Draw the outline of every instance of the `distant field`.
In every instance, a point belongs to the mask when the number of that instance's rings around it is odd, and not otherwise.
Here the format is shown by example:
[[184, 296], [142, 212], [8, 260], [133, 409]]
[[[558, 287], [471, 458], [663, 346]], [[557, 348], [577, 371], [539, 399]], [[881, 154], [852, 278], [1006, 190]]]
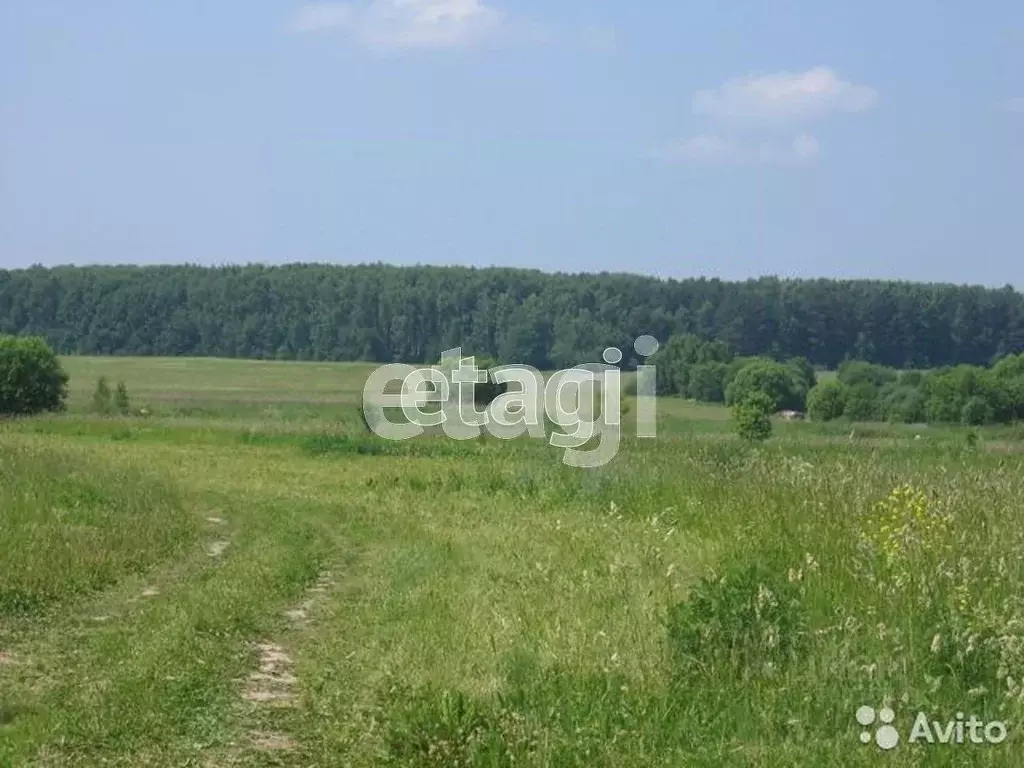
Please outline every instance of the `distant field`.
[[[658, 440], [636, 440], [628, 411], [620, 454], [601, 470], [572, 470], [546, 441], [426, 438], [392, 444], [365, 434], [356, 409], [370, 365], [167, 359], [65, 358], [72, 382], [69, 413], [0, 424], [0, 764], [6, 766], [730, 766], [1021, 765], [1024, 663], [1024, 461], [1016, 428], [981, 429], [976, 446], [960, 428], [779, 423], [767, 445], [749, 446], [732, 437], [727, 409], [670, 399], [658, 401]], [[1003, 744], [924, 745], [905, 743], [918, 709], [945, 723], [960, 712], [1011, 724]], [[862, 744], [855, 713], [861, 705], [893, 707], [903, 743], [890, 754]], [[96, 379], [124, 380], [136, 407], [146, 406], [151, 415], [101, 418], [87, 412]]]

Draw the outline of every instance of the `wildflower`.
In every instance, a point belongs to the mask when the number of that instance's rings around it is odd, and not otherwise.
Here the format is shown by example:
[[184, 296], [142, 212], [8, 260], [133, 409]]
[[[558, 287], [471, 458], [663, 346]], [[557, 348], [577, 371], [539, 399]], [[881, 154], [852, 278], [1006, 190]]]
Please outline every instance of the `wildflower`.
[[941, 650], [942, 647], [941, 636], [940, 634], [936, 634], [933, 639], [931, 645], [931, 652], [934, 654], [938, 654]]

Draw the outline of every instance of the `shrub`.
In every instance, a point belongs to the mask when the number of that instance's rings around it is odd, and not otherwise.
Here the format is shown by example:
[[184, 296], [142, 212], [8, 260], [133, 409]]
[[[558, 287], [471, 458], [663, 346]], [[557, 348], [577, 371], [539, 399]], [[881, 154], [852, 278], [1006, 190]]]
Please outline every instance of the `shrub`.
[[879, 365], [857, 360], [850, 360], [842, 363], [839, 367], [837, 375], [839, 381], [848, 386], [853, 387], [863, 384], [868, 384], [874, 387], [881, 387], [889, 383], [896, 381], [899, 375], [896, 370]]
[[[478, 383], [472, 385], [472, 399], [479, 405], [487, 405], [500, 395], [506, 392], [508, 388], [507, 384], [498, 384], [489, 373], [486, 381]], [[460, 394], [460, 385], [452, 381], [452, 374], [466, 358], [457, 358], [451, 357], [442, 361], [441, 368], [450, 383], [450, 399], [455, 402]], [[498, 366], [497, 360], [486, 356], [476, 356], [473, 361], [477, 369], [487, 371]]]
[[58, 411], [65, 407], [68, 377], [51, 348], [42, 338], [30, 337], [0, 336], [0, 414], [15, 415], [29, 415], [47, 411]]
[[887, 385], [882, 392], [881, 413], [888, 421], [896, 423], [919, 423], [925, 421], [927, 399], [921, 391], [914, 387], [902, 384]]
[[369, 434], [373, 434], [373, 428], [362, 405], [357, 408], [359, 420], [362, 425], [364, 433]]
[[[724, 390], [726, 376], [723, 369], [716, 366], [710, 369], [704, 367], [714, 364], [726, 365], [732, 358], [732, 353], [723, 342], [708, 341], [692, 334], [672, 335], [648, 363], [656, 366], [657, 391], [659, 395], [679, 395], [704, 399], [700, 393], [707, 390], [711, 383], [710, 393], [714, 395], [719, 384]], [[691, 380], [695, 375], [699, 380], [691, 387]]]
[[123, 415], [127, 415], [130, 410], [130, 401], [126, 385], [122, 382], [119, 382], [115, 390], [113, 402], [117, 411]]
[[414, 690], [406, 686], [397, 686], [384, 697], [389, 724], [386, 733], [386, 746], [390, 765], [445, 768], [449, 766], [492, 765], [511, 765], [512, 759], [501, 721], [491, 707], [458, 691], [430, 688]]
[[851, 421], [873, 421], [877, 419], [879, 414], [879, 390], [871, 384], [865, 382], [855, 386], [849, 387], [843, 417]]
[[807, 402], [808, 417], [813, 421], [820, 421], [824, 422], [834, 420], [842, 417], [846, 407], [847, 395], [847, 387], [839, 381], [826, 381], [817, 385], [808, 393]]
[[962, 411], [961, 419], [964, 424], [972, 426], [978, 426], [990, 423], [993, 419], [993, 410], [990, 404], [980, 397], [975, 396], [968, 400], [965, 404]]
[[728, 371], [728, 364], [720, 362], [712, 362], [693, 365], [690, 370], [686, 396], [705, 402], [723, 402], [725, 397], [725, 382]]
[[773, 401], [767, 394], [759, 392], [755, 392], [733, 407], [733, 416], [737, 433], [742, 439], [753, 441], [765, 440], [771, 435], [772, 427], [770, 416], [773, 411]]
[[770, 399], [769, 413], [773, 413], [780, 409], [804, 410], [805, 404], [795, 381], [793, 369], [783, 364], [772, 361], [756, 361], [748, 364], [741, 369], [729, 385], [726, 392], [726, 405], [737, 405], [756, 393], [762, 393]]
[[817, 375], [811, 363], [805, 357], [797, 357], [789, 360], [786, 364], [792, 372], [792, 377], [801, 400], [806, 400], [806, 396], [817, 384]]
[[[483, 383], [479, 383], [474, 386], [474, 399], [477, 404], [482, 405], [486, 405], [490, 403], [508, 390], [507, 384], [499, 384], [495, 382], [492, 376], [488, 373], [487, 381]], [[484, 356], [476, 358], [476, 363], [477, 368], [488, 372], [492, 369], [498, 366], [498, 362], [492, 358]]]
[[724, 674], [747, 678], [768, 672], [767, 665], [780, 666], [798, 659], [805, 646], [807, 634], [807, 620], [798, 585], [781, 576], [755, 565], [742, 568], [736, 566], [719, 579], [704, 578], [692, 591], [688, 599], [671, 608], [668, 619], [668, 637], [670, 653], [681, 678], [698, 672], [714, 678]]
[[105, 376], [101, 376], [97, 381], [92, 400], [93, 410], [97, 413], [104, 414], [109, 414], [112, 409], [112, 394]]

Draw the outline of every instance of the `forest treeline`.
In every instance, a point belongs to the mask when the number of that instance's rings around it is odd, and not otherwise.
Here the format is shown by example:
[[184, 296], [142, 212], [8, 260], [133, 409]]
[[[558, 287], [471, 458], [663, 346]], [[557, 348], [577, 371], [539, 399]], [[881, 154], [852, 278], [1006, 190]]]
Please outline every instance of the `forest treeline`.
[[964, 363], [985, 365], [1007, 354], [1024, 351], [1024, 297], [1013, 289], [881, 281], [801, 280], [764, 278], [742, 282], [701, 279], [669, 280], [621, 274], [568, 275], [500, 268], [291, 265], [246, 267], [154, 266], [37, 267], [0, 272], [0, 333], [42, 335], [60, 353], [135, 355], [182, 355], [281, 359], [437, 362], [442, 351], [461, 346], [467, 354], [488, 355], [504, 363], [526, 363], [544, 370], [597, 361], [608, 345], [630, 350], [637, 335], [651, 334], [663, 342], [673, 335], [690, 334], [724, 343], [738, 356], [761, 355], [783, 360], [801, 357], [818, 366], [836, 368], [843, 360], [856, 359], [898, 368], [923, 368]]

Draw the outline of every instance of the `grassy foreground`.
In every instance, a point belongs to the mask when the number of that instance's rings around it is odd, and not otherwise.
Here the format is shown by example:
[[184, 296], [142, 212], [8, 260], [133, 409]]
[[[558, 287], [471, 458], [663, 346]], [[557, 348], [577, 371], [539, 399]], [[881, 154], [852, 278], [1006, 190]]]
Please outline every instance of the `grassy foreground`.
[[[1024, 464], [1015, 430], [980, 430], [976, 445], [958, 431], [779, 424], [772, 442], [751, 448], [730, 437], [724, 410], [675, 401], [660, 403], [658, 440], [625, 439], [619, 456], [602, 470], [577, 470], [560, 464], [561, 452], [538, 440], [457, 442], [437, 437], [386, 445], [363, 434], [355, 409], [369, 366], [228, 361], [71, 358], [72, 400], [69, 414], [0, 425], [0, 766], [342, 766], [1021, 765], [1024, 700]], [[944, 725], [958, 716], [1006, 722], [1007, 738], [1001, 744], [907, 743], [918, 710]], [[96, 376], [123, 381], [148, 417], [98, 418], [85, 413]], [[889, 752], [862, 743], [856, 710], [892, 708], [902, 743]]]

